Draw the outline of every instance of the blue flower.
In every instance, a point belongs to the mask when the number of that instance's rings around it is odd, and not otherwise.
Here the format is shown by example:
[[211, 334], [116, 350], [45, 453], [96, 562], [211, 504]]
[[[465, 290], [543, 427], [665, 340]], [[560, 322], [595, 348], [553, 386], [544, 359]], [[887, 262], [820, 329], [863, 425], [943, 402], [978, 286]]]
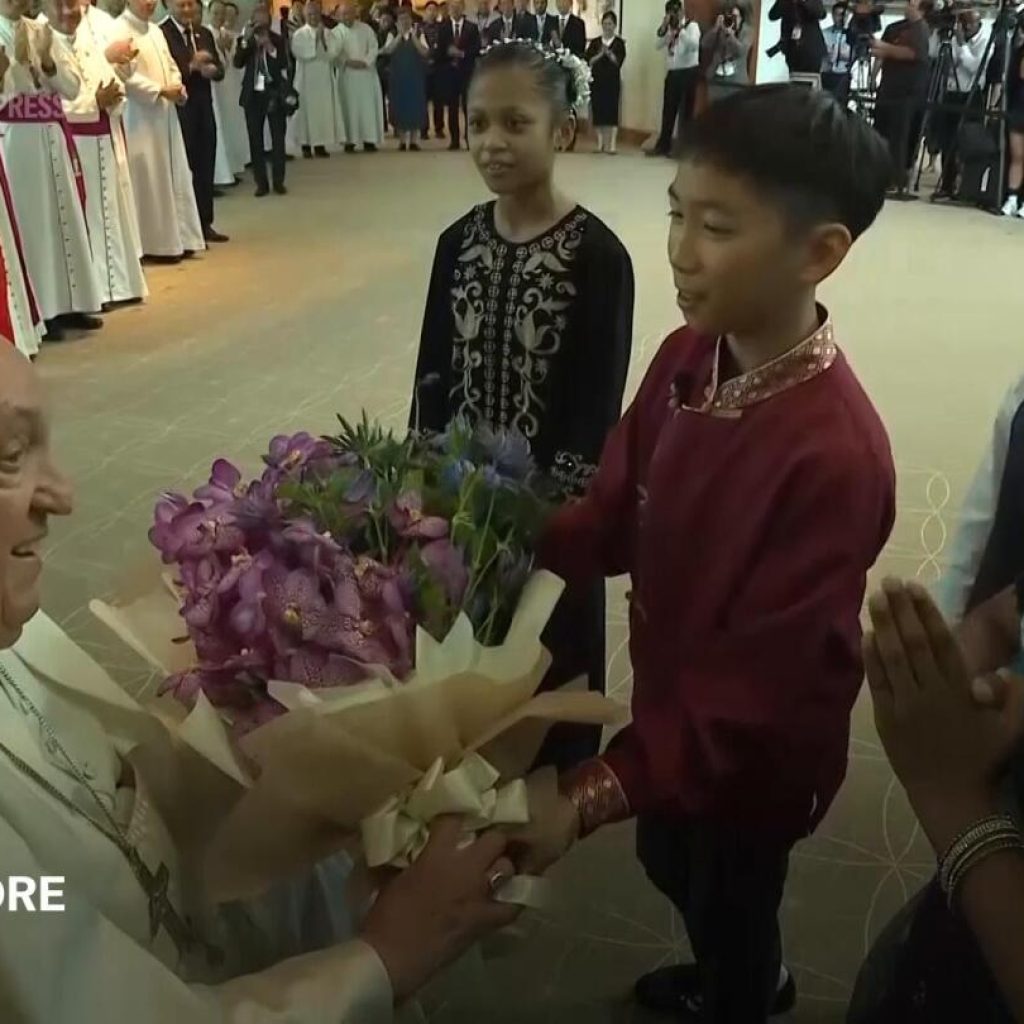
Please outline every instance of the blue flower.
[[459, 459], [450, 462], [444, 466], [441, 475], [442, 486], [451, 493], [458, 493], [466, 477], [475, 472], [476, 467], [467, 459]]
[[477, 432], [477, 440], [489, 460], [501, 476], [517, 481], [525, 481], [535, 472], [535, 466], [529, 442], [521, 432], [515, 429], [495, 430], [486, 425], [481, 425]]

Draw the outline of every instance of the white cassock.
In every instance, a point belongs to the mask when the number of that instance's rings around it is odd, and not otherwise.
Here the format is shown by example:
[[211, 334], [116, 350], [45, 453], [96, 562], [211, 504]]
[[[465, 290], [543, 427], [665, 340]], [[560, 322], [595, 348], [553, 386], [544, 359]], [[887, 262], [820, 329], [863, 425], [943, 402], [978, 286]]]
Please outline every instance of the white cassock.
[[14, 212], [9, 183], [0, 153], [0, 257], [3, 261], [3, 292], [0, 296], [0, 316], [4, 317], [0, 334], [26, 356], [33, 357], [39, 350], [43, 330], [39, 313], [28, 277], [23, 245]]
[[306, 25], [296, 30], [291, 40], [292, 53], [295, 60], [294, 85], [300, 97], [300, 108], [293, 116], [296, 142], [301, 146], [333, 146], [346, 141], [342, 112], [336, 81], [335, 63], [339, 54], [339, 40], [331, 31], [322, 27], [318, 30]]
[[[136, 202], [132, 186], [123, 121], [124, 105], [110, 112], [112, 129], [111, 135], [118, 167], [118, 185], [124, 197], [124, 204], [130, 215], [129, 227], [132, 233], [136, 253], [139, 257], [143, 255]], [[82, 19], [76, 34], [76, 43], [86, 41], [93, 51], [103, 56], [108, 46], [118, 38], [118, 24], [116, 19], [90, 2], [82, 8]], [[119, 68], [113, 68], [114, 74], [123, 81], [123, 71]]]
[[[0, 973], [12, 1024], [294, 1024], [391, 1024], [393, 995], [387, 972], [372, 947], [351, 938], [352, 926], [344, 901], [350, 863], [343, 857], [330, 858], [306, 874], [256, 900], [230, 904], [215, 912], [203, 906], [185, 875], [169, 823], [202, 800], [202, 793], [182, 791], [179, 759], [161, 740], [162, 728], [45, 614], [31, 620], [15, 647], [0, 651], [0, 685], [0, 858], [5, 876], [63, 876], [63, 912], [17, 914], [0, 932]], [[196, 917], [204, 940], [215, 943], [226, 954], [223, 966], [210, 967], [205, 956], [190, 956], [182, 965], [164, 928], [152, 938], [148, 900], [125, 855], [94, 823], [112, 827], [54, 745], [44, 746], [40, 727], [15, 687], [36, 707], [151, 872], [168, 867], [170, 903]], [[165, 753], [141, 764], [141, 743]], [[134, 783], [125, 785], [123, 766], [134, 761]]]
[[[243, 71], [233, 68], [232, 61], [236, 36], [228, 32], [222, 35], [216, 29], [210, 28], [214, 35], [225, 71], [225, 76], [221, 81], [212, 83], [214, 113], [217, 127], [218, 167], [221, 167], [221, 149], [223, 148], [224, 167], [229, 168], [232, 176], [230, 183], [234, 183], [235, 176], [242, 174], [249, 159], [248, 139], [243, 112], [239, 103]], [[216, 177], [219, 184], [222, 172]]]
[[103, 303], [119, 303], [139, 300], [149, 295], [132, 228], [133, 213], [119, 184], [120, 171], [114, 147], [113, 132], [121, 130], [117, 114], [101, 114], [96, 101], [96, 90], [104, 84], [118, 79], [103, 53], [92, 50], [89, 36], [78, 33], [72, 38], [54, 31], [54, 50], [60, 49], [62, 57], [81, 79], [82, 87], [74, 100], [64, 100], [64, 111], [75, 140], [86, 185], [86, 215]]
[[128, 101], [124, 116], [129, 162], [137, 209], [143, 251], [147, 256], [180, 257], [185, 251], [202, 251], [205, 246], [186, 153], [177, 113], [173, 104], [160, 96], [161, 89], [181, 83], [179, 69], [170, 54], [164, 34], [159, 26], [143, 21], [126, 9], [117, 21], [118, 38], [130, 39], [139, 52], [131, 73], [125, 80]]
[[[102, 302], [92, 256], [74, 142], [58, 120], [46, 123], [8, 122], [3, 124], [2, 146], [17, 221], [23, 243], [27, 269], [41, 315], [45, 321], [70, 313], [94, 313], [100, 310]], [[12, 63], [3, 81], [3, 100], [5, 104], [15, 95], [51, 94], [72, 100], [79, 92], [80, 82], [54, 45], [53, 58], [57, 70], [52, 79], [42, 74], [38, 58], [39, 37], [46, 27], [30, 19], [20, 19], [28, 31], [31, 67], [13, 63], [16, 22], [0, 16], [0, 41]], [[18, 116], [7, 112], [2, 118]]]
[[[347, 140], [349, 144], [364, 144], [381, 145], [384, 135], [383, 100], [381, 87], [376, 65], [379, 47], [375, 32], [368, 24], [357, 21], [350, 27], [340, 24], [332, 30], [338, 41], [338, 65], [340, 69], [338, 78]], [[345, 67], [345, 61], [361, 60], [367, 67], [356, 69]]]

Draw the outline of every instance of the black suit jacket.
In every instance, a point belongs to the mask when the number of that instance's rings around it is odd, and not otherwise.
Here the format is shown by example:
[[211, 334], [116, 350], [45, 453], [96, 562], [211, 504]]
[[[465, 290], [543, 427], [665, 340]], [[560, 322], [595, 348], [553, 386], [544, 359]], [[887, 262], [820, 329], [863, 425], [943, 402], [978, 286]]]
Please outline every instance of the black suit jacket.
[[[270, 36], [273, 52], [267, 54], [265, 91], [269, 100], [276, 100], [282, 103], [291, 89], [288, 58], [282, 37], [271, 31]], [[245, 107], [256, 97], [255, 83], [257, 67], [260, 63], [260, 48], [248, 32], [243, 32], [238, 38], [233, 59], [234, 67], [244, 70], [239, 106]]]
[[186, 36], [171, 17], [161, 22], [161, 28], [168, 43], [171, 55], [177, 65], [188, 96], [187, 104], [178, 111], [187, 112], [188, 108], [208, 107], [212, 112], [212, 81], [221, 81], [224, 77], [224, 67], [212, 32], [205, 26], [194, 27], [194, 33], [196, 52], [204, 50], [210, 54], [217, 67], [217, 73], [212, 80], [190, 69], [193, 52]]
[[[449, 19], [442, 23], [438, 35], [438, 50], [437, 65], [446, 69], [447, 73], [459, 81], [467, 83], [471, 77], [476, 60], [482, 48], [479, 27], [467, 19], [463, 19], [460, 39], [455, 38], [455, 23]], [[449, 47], [456, 44], [465, 55], [459, 60], [449, 56]]]
[[554, 24], [547, 29], [549, 38], [552, 30], [560, 34], [562, 46], [578, 57], [583, 58], [585, 54], [587, 42], [585, 24], [582, 19], [575, 15], [570, 15], [566, 23], [564, 33], [560, 32], [561, 18], [553, 15], [549, 20]]
[[[812, 73], [819, 72], [827, 54], [827, 49], [820, 22], [824, 14], [823, 0], [775, 0], [769, 14], [769, 20], [781, 22], [781, 43], [790, 71]], [[800, 29], [800, 37], [796, 42], [792, 40], [793, 31], [798, 25]]]
[[537, 20], [534, 15], [527, 13], [526, 14], [516, 13], [514, 18], [516, 37], [518, 38], [536, 41], [539, 39], [539, 34]]
[[509, 38], [514, 39], [524, 38], [520, 30], [520, 23], [517, 16], [513, 16], [510, 33], [506, 33], [504, 19], [500, 18], [489, 26], [485, 33], [487, 43], [492, 44]]

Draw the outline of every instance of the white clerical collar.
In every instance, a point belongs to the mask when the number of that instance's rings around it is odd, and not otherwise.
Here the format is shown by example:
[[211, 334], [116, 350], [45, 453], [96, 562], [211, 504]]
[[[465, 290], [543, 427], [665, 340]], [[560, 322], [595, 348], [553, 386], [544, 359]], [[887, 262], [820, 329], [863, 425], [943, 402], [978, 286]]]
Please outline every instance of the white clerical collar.
[[130, 24], [144, 30], [150, 26], [150, 22], [135, 15], [130, 9], [126, 8], [121, 16]]

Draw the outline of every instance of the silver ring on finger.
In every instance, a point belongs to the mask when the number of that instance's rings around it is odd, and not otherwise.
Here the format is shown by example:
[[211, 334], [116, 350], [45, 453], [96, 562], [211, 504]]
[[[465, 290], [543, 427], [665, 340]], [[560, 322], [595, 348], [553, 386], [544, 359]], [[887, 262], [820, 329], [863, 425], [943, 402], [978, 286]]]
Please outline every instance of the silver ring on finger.
[[501, 889], [511, 876], [503, 868], [495, 868], [489, 875], [487, 879], [487, 884], [488, 890], [492, 898], [497, 896]]

